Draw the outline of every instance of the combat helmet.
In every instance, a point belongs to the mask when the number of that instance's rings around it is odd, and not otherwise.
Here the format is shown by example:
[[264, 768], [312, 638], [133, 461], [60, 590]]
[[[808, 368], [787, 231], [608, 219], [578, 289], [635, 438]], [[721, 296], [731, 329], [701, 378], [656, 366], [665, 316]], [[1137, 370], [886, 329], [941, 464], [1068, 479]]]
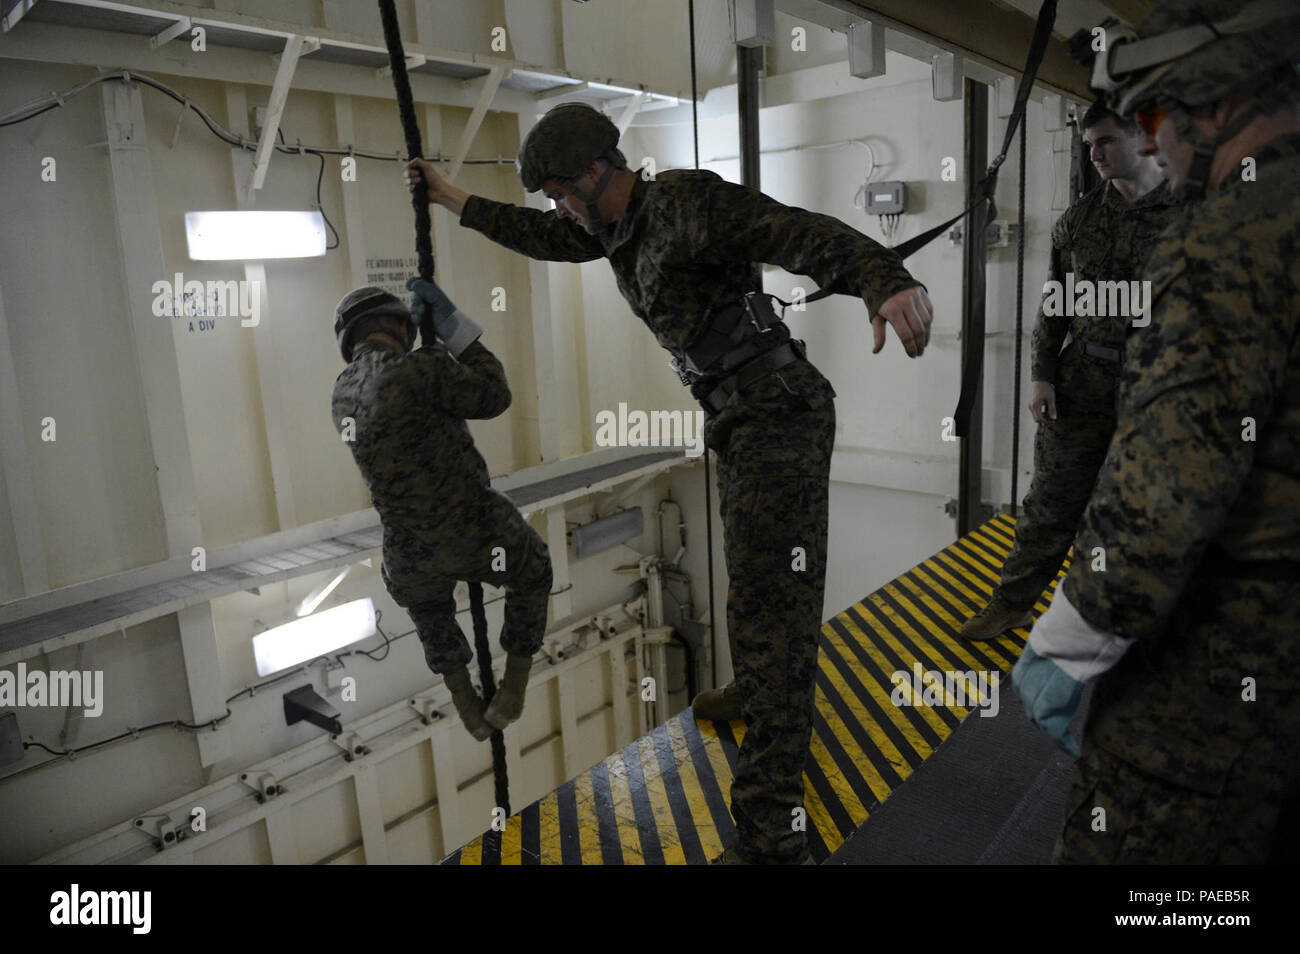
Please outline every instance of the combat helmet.
[[[553, 178], [585, 203], [592, 225], [602, 229], [608, 226], [596, 210], [596, 203], [616, 169], [626, 169], [626, 158], [617, 147], [619, 132], [613, 122], [597, 109], [585, 103], [563, 103], [549, 110], [528, 133], [520, 149], [516, 163], [525, 190], [530, 193], [540, 190], [546, 179]], [[609, 164], [592, 190], [576, 189], [576, 181], [595, 159], [605, 159]]]
[[[1136, 28], [1112, 17], [1100, 26], [1105, 32], [1103, 51], [1092, 57], [1091, 88], [1106, 97], [1107, 105], [1123, 118], [1153, 106], [1170, 112], [1177, 107], [1196, 107], [1215, 103], [1233, 91], [1251, 87], [1265, 99], [1277, 95], [1278, 77], [1288, 80], [1283, 86], [1292, 88], [1300, 46], [1300, 0], [1161, 0]], [[1185, 111], [1176, 117], [1178, 135], [1194, 144], [1196, 153], [1188, 173], [1187, 191], [1193, 195], [1204, 191], [1215, 150], [1249, 123], [1265, 104], [1258, 95], [1256, 104], [1240, 113], [1211, 140], [1198, 131]], [[1072, 52], [1089, 47], [1091, 31], [1080, 31], [1072, 41]]]
[[341, 299], [336, 307], [334, 329], [339, 348], [345, 362], [351, 362], [354, 343], [352, 339], [356, 322], [363, 317], [378, 315], [389, 315], [411, 321], [411, 310], [394, 295], [376, 286], [363, 286], [351, 291]]

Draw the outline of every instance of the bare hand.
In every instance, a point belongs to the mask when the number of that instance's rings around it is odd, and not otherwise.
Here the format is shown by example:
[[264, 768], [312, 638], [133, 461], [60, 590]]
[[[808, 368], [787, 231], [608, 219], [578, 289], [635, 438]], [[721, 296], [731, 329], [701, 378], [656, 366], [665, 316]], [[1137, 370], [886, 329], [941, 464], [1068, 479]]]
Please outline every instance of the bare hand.
[[886, 340], [885, 326], [886, 322], [893, 326], [909, 357], [916, 357], [921, 355], [930, 338], [930, 329], [933, 319], [933, 308], [927, 293], [923, 287], [917, 286], [898, 293], [886, 301], [872, 318], [874, 333], [874, 343], [873, 354], [881, 352]]
[[459, 216], [469, 194], [451, 185], [436, 170], [433, 163], [419, 157], [408, 160], [403, 175], [403, 179], [409, 190], [415, 193], [422, 183], [426, 186], [428, 202], [441, 204]]
[[1034, 419], [1039, 425], [1056, 420], [1057, 414], [1054, 385], [1048, 381], [1032, 381], [1032, 389], [1029, 408]]

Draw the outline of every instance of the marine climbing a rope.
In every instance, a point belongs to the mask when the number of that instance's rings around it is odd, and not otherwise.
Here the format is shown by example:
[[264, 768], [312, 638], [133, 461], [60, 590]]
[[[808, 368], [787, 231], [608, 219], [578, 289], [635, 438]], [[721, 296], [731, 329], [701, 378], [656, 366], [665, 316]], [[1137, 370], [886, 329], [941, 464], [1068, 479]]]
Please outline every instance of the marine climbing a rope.
[[[502, 364], [481, 341], [483, 330], [451, 301], [435, 281], [428, 202], [414, 201], [418, 277], [409, 280], [410, 306], [386, 290], [370, 285], [350, 291], [338, 304], [334, 328], [346, 366], [334, 385], [331, 416], [361, 471], [384, 527], [382, 579], [395, 602], [406, 609], [416, 628], [429, 669], [443, 677], [463, 726], [478, 740], [491, 739], [496, 779], [496, 805], [509, 811], [503, 729], [521, 716], [532, 658], [542, 645], [552, 576], [549, 555], [544, 542], [508, 499], [491, 488], [486, 463], [474, 444], [465, 419], [488, 419], [505, 412], [512, 399]], [[379, 1], [407, 154], [419, 158], [423, 151], [392, 0]], [[481, 584], [487, 583], [507, 589], [500, 643], [508, 655], [501, 686], [495, 686]], [[475, 641], [473, 654], [456, 620], [455, 585], [460, 579], [468, 582]], [[467, 666], [476, 654], [483, 696], [474, 689]], [[417, 333], [424, 347], [411, 350]]]

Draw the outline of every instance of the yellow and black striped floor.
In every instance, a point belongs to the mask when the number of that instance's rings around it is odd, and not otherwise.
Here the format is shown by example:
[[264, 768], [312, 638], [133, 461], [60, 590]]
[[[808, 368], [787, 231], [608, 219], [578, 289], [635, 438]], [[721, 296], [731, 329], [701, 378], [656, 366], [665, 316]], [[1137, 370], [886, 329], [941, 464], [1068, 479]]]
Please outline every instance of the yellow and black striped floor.
[[[973, 644], [958, 639], [958, 629], [988, 599], [1013, 540], [1015, 519], [1000, 515], [825, 623], [821, 635], [813, 738], [804, 778], [810, 850], [819, 863], [833, 854], [876, 808], [945, 740], [972, 709], [957, 705], [892, 705], [893, 672], [911, 672], [917, 661], [925, 670], [1009, 672], [1024, 645], [1025, 630], [1016, 630], [992, 642]], [[733, 841], [736, 832], [729, 812], [730, 788], [744, 729], [743, 723], [696, 722], [690, 708], [508, 819], [504, 833], [488, 832], [446, 858], [447, 864], [705, 864]], [[1035, 608], [1044, 612], [1056, 582]]]

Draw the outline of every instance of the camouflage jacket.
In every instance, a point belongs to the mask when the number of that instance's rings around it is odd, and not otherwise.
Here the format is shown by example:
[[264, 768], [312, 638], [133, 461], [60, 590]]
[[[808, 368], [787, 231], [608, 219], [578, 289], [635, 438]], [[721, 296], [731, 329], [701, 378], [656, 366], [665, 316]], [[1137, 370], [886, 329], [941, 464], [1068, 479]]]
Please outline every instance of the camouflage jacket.
[[[1142, 278], [1142, 267], [1161, 233], [1182, 214], [1183, 206], [1173, 196], [1165, 181], [1130, 204], [1109, 182], [1102, 182], [1063, 212], [1053, 228], [1049, 280], [1066, 285], [1068, 273], [1073, 273], [1074, 281], [1132, 281]], [[1032, 338], [1032, 379], [1056, 383], [1058, 361], [1067, 333], [1076, 341], [1122, 351], [1131, 318], [1122, 316], [1046, 315], [1040, 303]]]
[[[1210, 543], [1237, 560], [1300, 560], [1300, 252], [1300, 133], [1277, 138], [1255, 152], [1257, 182], [1230, 178], [1200, 204], [1191, 207], [1183, 227], [1164, 236], [1146, 267], [1155, 297], [1151, 324], [1130, 332], [1119, 390], [1119, 424], [1073, 546], [1077, 556], [1063, 585], [1072, 603], [1092, 625], [1121, 636], [1140, 639], [1159, 638]], [[1106, 573], [1089, 569], [1095, 546], [1106, 549]]]
[[784, 205], [755, 190], [726, 181], [710, 170], [666, 170], [650, 182], [637, 177], [626, 212], [602, 240], [554, 212], [518, 207], [475, 196], [466, 201], [460, 221], [506, 247], [536, 259], [582, 262], [608, 256], [623, 296], [664, 347], [675, 354], [694, 343], [708, 327], [712, 312], [737, 303], [745, 293], [762, 290], [760, 263], [775, 264], [793, 273], [810, 276], [820, 287], [865, 298], [873, 312], [896, 292], [921, 284], [909, 274], [896, 254], [833, 217]]
[[387, 531], [391, 523], [432, 522], [454, 510], [460, 502], [490, 486], [487, 465], [475, 446], [465, 419], [489, 419], [506, 411], [512, 399], [500, 361], [478, 340], [454, 358], [445, 350], [429, 346], [405, 353], [366, 341], [356, 345], [352, 360], [336, 380], [332, 396], [332, 415], [336, 429], [346, 436], [347, 417], [354, 422], [349, 446]]

